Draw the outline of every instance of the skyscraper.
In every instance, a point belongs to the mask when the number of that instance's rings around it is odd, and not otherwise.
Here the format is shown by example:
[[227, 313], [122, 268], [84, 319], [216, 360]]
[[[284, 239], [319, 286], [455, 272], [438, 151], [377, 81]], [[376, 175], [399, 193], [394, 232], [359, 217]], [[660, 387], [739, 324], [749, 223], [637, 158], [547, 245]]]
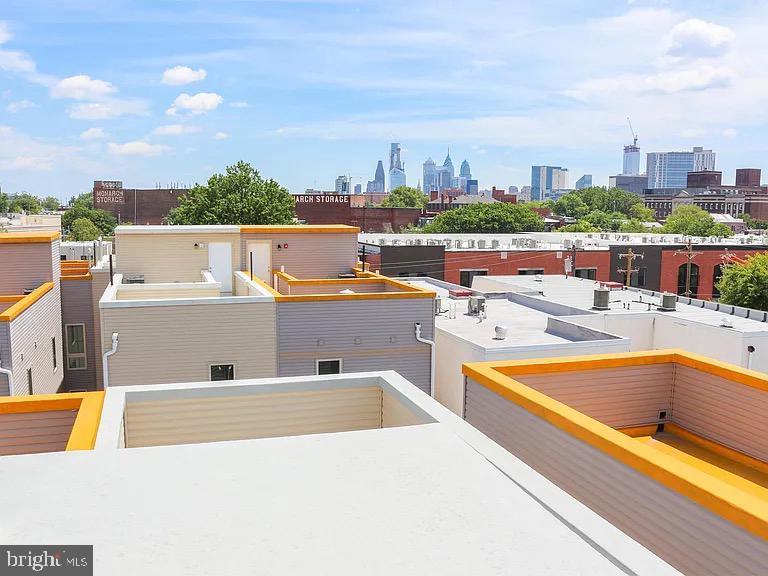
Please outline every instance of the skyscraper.
[[423, 192], [427, 194], [433, 191], [439, 190], [438, 175], [435, 163], [430, 156], [423, 164]]
[[348, 176], [342, 175], [336, 178], [335, 185], [335, 192], [338, 194], [351, 194], [350, 184], [350, 180]]
[[587, 188], [592, 186], [592, 174], [586, 174], [579, 178], [574, 186], [576, 190]]
[[548, 193], [554, 190], [563, 190], [568, 188], [568, 169], [557, 166], [532, 166], [531, 187], [531, 200], [537, 201], [546, 199]]
[[398, 187], [406, 185], [406, 177], [403, 164], [402, 164], [400, 155], [401, 153], [400, 143], [391, 143], [390, 152], [390, 167], [389, 171], [390, 181], [389, 191], [393, 190]]
[[647, 153], [648, 189], [669, 188], [685, 188], [687, 184], [687, 172], [715, 170], [715, 153], [711, 150], [705, 150], [701, 147], [694, 147], [692, 151], [688, 152]]
[[443, 165], [443, 168], [445, 168], [449, 171], [451, 180], [454, 176], [454, 169], [451, 158], [450, 157], [450, 152], [449, 149]]
[[460, 169], [459, 176], [464, 178], [468, 180], [472, 178], [470, 166], [466, 158], [461, 164]]
[[379, 159], [375, 172], [374, 180], [368, 181], [366, 191], [369, 193], [385, 193], [385, 173], [382, 161]]
[[636, 175], [640, 174], [640, 149], [636, 144], [624, 146], [622, 175]]

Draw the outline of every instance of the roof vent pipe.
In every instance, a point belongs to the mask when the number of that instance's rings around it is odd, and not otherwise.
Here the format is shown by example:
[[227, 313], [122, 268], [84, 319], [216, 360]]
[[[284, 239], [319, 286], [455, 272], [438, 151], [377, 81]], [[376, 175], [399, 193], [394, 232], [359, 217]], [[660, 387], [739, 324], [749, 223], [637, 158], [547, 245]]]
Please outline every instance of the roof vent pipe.
[[434, 398], [435, 396], [435, 342], [422, 337], [422, 324], [417, 322], [415, 325], [415, 337], [418, 342], [424, 343], [430, 345], [430, 396]]
[[596, 288], [594, 291], [593, 309], [598, 310], [610, 310], [609, 300], [610, 294], [610, 290], [606, 288]]
[[495, 339], [498, 340], [505, 340], [507, 336], [508, 330], [509, 329], [505, 326], [501, 325], [496, 325], [494, 331], [495, 329]]
[[110, 350], [104, 352], [103, 357], [103, 389], [106, 390], [108, 386], [109, 371], [108, 368], [108, 361], [109, 357], [116, 353], [118, 348], [119, 338], [119, 333], [113, 331], [111, 340], [112, 342], [112, 346]]

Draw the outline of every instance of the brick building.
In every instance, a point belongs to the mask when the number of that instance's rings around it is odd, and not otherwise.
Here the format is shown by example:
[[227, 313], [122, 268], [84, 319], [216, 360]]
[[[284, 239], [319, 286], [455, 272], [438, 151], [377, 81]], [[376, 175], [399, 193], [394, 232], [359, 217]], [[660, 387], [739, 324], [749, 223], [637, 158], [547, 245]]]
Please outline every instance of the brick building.
[[94, 208], [104, 210], [113, 214], [119, 223], [129, 223], [145, 225], [150, 224], [162, 224], [164, 219], [171, 210], [179, 205], [180, 197], [188, 190], [184, 189], [131, 189], [123, 188], [122, 181], [94, 181], [93, 190], [93, 196]]
[[422, 210], [414, 208], [383, 208], [366, 206], [363, 198], [371, 195], [359, 195], [315, 194], [294, 194], [296, 215], [299, 221], [308, 224], [345, 224], [359, 227], [363, 232], [396, 232], [409, 225], [417, 225], [422, 214]]

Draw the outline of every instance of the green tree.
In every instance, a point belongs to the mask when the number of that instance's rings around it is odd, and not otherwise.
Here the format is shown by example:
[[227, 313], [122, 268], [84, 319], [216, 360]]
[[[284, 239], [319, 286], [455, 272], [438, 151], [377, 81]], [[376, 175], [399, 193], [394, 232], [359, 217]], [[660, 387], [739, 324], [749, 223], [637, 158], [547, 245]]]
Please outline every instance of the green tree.
[[288, 190], [272, 179], [264, 180], [248, 162], [240, 161], [226, 168], [226, 174], [215, 174], [210, 177], [206, 185], [197, 184], [181, 197], [179, 207], [172, 210], [166, 219], [169, 224], [249, 224], [253, 225], [266, 224], [290, 224], [294, 218], [294, 200]]
[[70, 231], [70, 239], [77, 241], [90, 241], [98, 239], [101, 234], [99, 229], [90, 219], [83, 217], [75, 220], [72, 224]]
[[0, 191], [0, 213], [8, 212], [10, 204], [9, 200], [8, 195]]
[[554, 213], [560, 216], [570, 217], [579, 219], [584, 217], [590, 210], [589, 206], [587, 205], [579, 195], [570, 193], [564, 195], [554, 203], [552, 210]]
[[560, 232], [590, 233], [599, 232], [600, 230], [585, 220], [580, 220], [575, 223], [567, 225], [559, 228], [555, 231]]
[[60, 207], [60, 203], [58, 199], [52, 196], [47, 196], [42, 202], [43, 207], [47, 210], [52, 211], [57, 211]]
[[[742, 218], [749, 229], [768, 229], [768, 221], [756, 219], [751, 216], [747, 214], [743, 214]], [[0, 207], [2, 204], [2, 199], [0, 199]]]
[[651, 222], [655, 221], [655, 217], [654, 212], [652, 209], [645, 207], [643, 203], [638, 203], [631, 206], [628, 215], [631, 219], [637, 220], [641, 222]]
[[34, 214], [42, 211], [42, 205], [40, 201], [37, 197], [26, 192], [22, 192], [22, 193], [11, 195], [9, 200], [11, 212], [21, 212], [23, 211], [29, 214]]
[[526, 204], [519, 205], [499, 202], [475, 204], [460, 208], [449, 210], [436, 216], [432, 223], [424, 227], [423, 232], [428, 233], [514, 233], [544, 230], [544, 219]]
[[688, 235], [695, 236], [707, 236], [711, 235], [720, 236], [731, 236], [733, 233], [729, 228], [721, 224], [716, 224], [714, 218], [708, 213], [697, 206], [691, 205], [681, 205], [674, 209], [667, 219], [663, 227], [663, 232], [667, 233]]
[[768, 257], [768, 253], [759, 253], [746, 258], [744, 263], [736, 263], [728, 265], [723, 268], [723, 274], [717, 285], [720, 295], [720, 301], [724, 303], [734, 305], [768, 311]]
[[110, 236], [114, 234], [114, 230], [117, 222], [114, 216], [107, 211], [94, 209], [83, 202], [79, 203], [76, 202], [63, 213], [62, 218], [62, 228], [71, 231], [73, 225], [76, 220], [85, 218], [91, 221], [98, 229], [102, 236]]
[[390, 208], [424, 208], [427, 202], [427, 196], [417, 189], [406, 186], [400, 186], [390, 192], [380, 205], [381, 207]]
[[621, 223], [618, 230], [619, 232], [628, 233], [645, 233], [652, 232], [652, 229], [647, 228], [643, 223], [643, 221], [636, 219], [631, 219]]

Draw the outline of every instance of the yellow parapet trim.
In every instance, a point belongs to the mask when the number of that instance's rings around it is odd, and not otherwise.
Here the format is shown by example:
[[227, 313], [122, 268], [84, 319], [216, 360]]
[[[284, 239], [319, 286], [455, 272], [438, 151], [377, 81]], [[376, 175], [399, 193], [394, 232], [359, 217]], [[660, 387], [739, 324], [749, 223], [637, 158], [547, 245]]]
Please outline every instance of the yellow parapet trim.
[[50, 243], [60, 238], [62, 234], [58, 231], [54, 231], [52, 232], [11, 232], [0, 234], [0, 244], [33, 243]]
[[725, 371], [741, 376], [744, 384], [757, 387], [755, 379], [761, 379], [764, 385], [768, 385], [768, 376], [761, 376], [757, 373], [675, 349], [668, 350], [512, 361], [471, 363], [463, 365], [462, 371], [465, 376], [569, 434], [733, 523], [762, 538], [768, 539], [768, 501], [748, 493], [637, 440], [513, 379], [512, 375], [539, 373], [676, 362], [715, 374]]
[[268, 291], [276, 298], [282, 296], [278, 291], [274, 289], [268, 284], [259, 278], [248, 273], [248, 271], [243, 271], [243, 273], [249, 276], [252, 281]]
[[23, 295], [6, 295], [4, 296], [0, 296], [0, 302], [17, 302], [21, 300], [26, 297]]
[[384, 292], [371, 292], [347, 294], [334, 293], [330, 294], [319, 292], [315, 294], [307, 294], [297, 295], [285, 294], [275, 290], [276, 300], [293, 302], [302, 301], [360, 300], [371, 299], [433, 298], [437, 293], [426, 289], [395, 280], [385, 276], [365, 272], [355, 269], [356, 278], [318, 279], [298, 279], [283, 271], [274, 272], [275, 276], [287, 283], [289, 287], [295, 285], [305, 286], [316, 285], [320, 288], [325, 285], [339, 285], [352, 287], [363, 284], [386, 284], [396, 288], [400, 291]]
[[269, 234], [278, 233], [284, 234], [297, 233], [352, 233], [357, 234], [361, 231], [359, 227], [344, 225], [304, 225], [298, 224], [296, 225], [245, 225], [240, 227], [240, 233], [265, 233]]
[[0, 414], [7, 413], [29, 413], [62, 410], [78, 410], [66, 447], [66, 451], [81, 450], [90, 450], [94, 447], [100, 421], [104, 398], [104, 392], [87, 392], [83, 393], [72, 393], [6, 397], [0, 398]]
[[60, 279], [63, 281], [78, 280], [89, 280], [93, 277], [92, 276], [89, 271], [88, 273], [79, 275], [61, 275]]
[[316, 294], [294, 295], [283, 295], [276, 297], [276, 301], [283, 302], [325, 301], [360, 300], [399, 299], [418, 298], [430, 298], [434, 297], [434, 293], [426, 292], [382, 292], [380, 293], [365, 293], [343, 294]]
[[23, 297], [0, 314], [0, 322], [8, 322], [12, 321], [41, 298], [43, 296], [51, 290], [54, 286], [53, 282], [48, 282], [41, 285], [28, 295]]

